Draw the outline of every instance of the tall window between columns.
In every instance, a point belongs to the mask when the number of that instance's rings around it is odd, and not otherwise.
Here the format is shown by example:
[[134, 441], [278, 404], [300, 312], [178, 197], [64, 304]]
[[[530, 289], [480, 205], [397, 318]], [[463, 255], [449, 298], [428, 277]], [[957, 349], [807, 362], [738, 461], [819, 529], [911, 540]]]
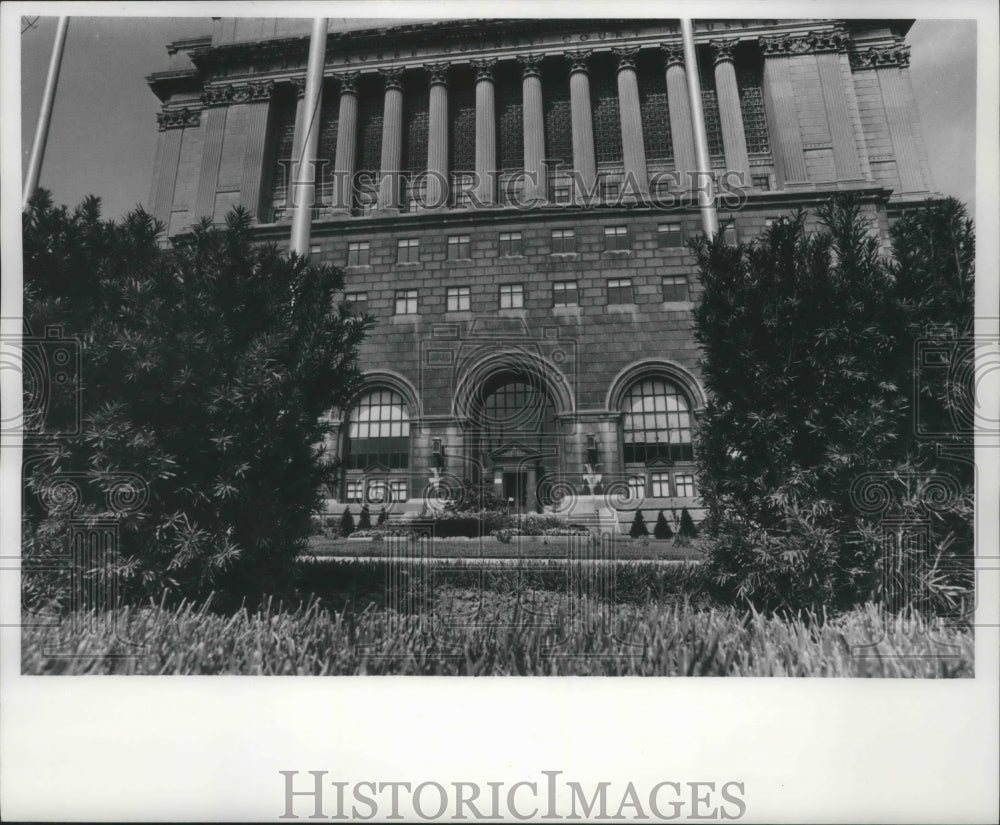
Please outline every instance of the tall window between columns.
[[317, 163], [316, 178], [317, 184], [315, 217], [323, 216], [328, 213], [333, 202], [333, 176], [339, 120], [339, 88], [337, 84], [328, 80], [324, 83], [321, 101], [320, 130], [316, 159]]
[[451, 70], [448, 95], [448, 117], [449, 156], [451, 167], [451, 200], [453, 206], [463, 206], [469, 202], [475, 168], [476, 96], [475, 92], [476, 74], [470, 65], [456, 65]]
[[598, 164], [623, 164], [623, 149], [617, 79], [617, 67], [615, 58], [609, 54], [595, 54], [591, 59], [589, 75], [593, 118], [595, 150], [595, 158]]
[[763, 80], [763, 59], [758, 50], [749, 44], [739, 46], [736, 52], [736, 76], [748, 153], [771, 154], [771, 149], [762, 92]]
[[402, 201], [407, 211], [413, 211], [416, 205], [422, 202], [420, 190], [420, 184], [427, 165], [429, 125], [429, 95], [426, 76], [412, 73], [405, 78], [404, 87], [404, 146], [402, 167], [406, 174]]
[[724, 164], [725, 157], [722, 130], [716, 86], [714, 66], [710, 49], [706, 47], [699, 47], [697, 51], [699, 69], [702, 91], [702, 100], [709, 151], [713, 165]]
[[[573, 165], [571, 107], [569, 79], [565, 61], [557, 58], [544, 61], [542, 71], [545, 157], [548, 162], [548, 196], [557, 203], [568, 202], [570, 195], [570, 179], [569, 171]], [[561, 171], [556, 171], [556, 162], [562, 163]]]
[[379, 172], [381, 164], [382, 127], [384, 107], [384, 84], [376, 74], [360, 76], [358, 87], [358, 119], [357, 184], [354, 188], [354, 214], [368, 214], [377, 206]]
[[269, 176], [265, 191], [269, 192], [269, 201], [262, 209], [262, 222], [278, 222], [291, 220], [291, 210], [288, 203], [289, 176], [291, 172], [290, 164], [293, 147], [297, 102], [295, 89], [292, 84], [282, 84], [276, 91], [272, 104], [271, 123], [269, 129], [270, 141], [267, 172]]
[[670, 127], [666, 84], [661, 55], [653, 50], [649, 49], [640, 51], [637, 66], [641, 118], [647, 163], [667, 163], [673, 159], [672, 137]]
[[500, 173], [498, 192], [498, 201], [502, 204], [508, 204], [515, 201], [518, 174], [524, 167], [524, 150], [522, 85], [519, 64], [513, 61], [501, 61], [494, 70], [495, 86], [496, 118], [498, 135], [497, 144], [497, 162]]

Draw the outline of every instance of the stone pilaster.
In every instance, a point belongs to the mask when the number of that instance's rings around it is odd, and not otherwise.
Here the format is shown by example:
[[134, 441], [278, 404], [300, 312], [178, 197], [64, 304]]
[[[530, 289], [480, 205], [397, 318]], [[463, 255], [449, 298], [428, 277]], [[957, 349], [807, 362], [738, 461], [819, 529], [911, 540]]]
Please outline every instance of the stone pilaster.
[[204, 140], [196, 201], [192, 221], [194, 223], [206, 217], [210, 219], [214, 217], [219, 170], [222, 156], [223, 140], [227, 114], [226, 100], [217, 94], [207, 92], [202, 96], [206, 107], [203, 113], [202, 124], [204, 131]]
[[438, 63], [425, 67], [430, 77], [429, 98], [428, 146], [427, 169], [427, 184], [424, 201], [428, 208], [438, 208], [447, 206], [448, 187], [448, 76], [450, 63]]
[[488, 205], [496, 204], [495, 184], [496, 180], [496, 113], [493, 71], [496, 63], [496, 59], [473, 60], [472, 65], [477, 69], [476, 92], [476, 144], [475, 149], [476, 179], [476, 196], [481, 204]]
[[286, 169], [287, 179], [287, 192], [286, 205], [289, 210], [294, 206], [297, 189], [294, 182], [298, 175], [296, 166], [301, 156], [302, 141], [304, 140], [304, 128], [303, 121], [305, 104], [304, 100], [306, 80], [304, 76], [292, 78], [292, 83], [294, 87], [296, 96], [296, 108], [291, 157], [287, 159], [289, 161]]
[[578, 198], [596, 193], [597, 177], [588, 66], [588, 61], [592, 52], [588, 50], [576, 50], [564, 54], [570, 65], [570, 83], [572, 140], [574, 167], [576, 171], [576, 182], [583, 189], [574, 194]]
[[882, 94], [888, 128], [902, 193], [927, 191], [928, 187], [921, 169], [921, 155], [913, 126], [914, 113], [908, 78], [905, 73], [909, 63], [909, 47], [901, 44], [880, 48], [871, 48], [867, 51], [851, 55], [852, 66], [857, 70], [871, 69], [875, 71]]
[[639, 51], [638, 47], [623, 49], [616, 49], [612, 51], [618, 60], [617, 77], [620, 118], [622, 134], [625, 178], [622, 190], [627, 197], [645, 198], [649, 194], [648, 177], [635, 61]]
[[168, 228], [171, 210], [172, 210], [184, 131], [187, 127], [197, 127], [200, 121], [200, 111], [185, 109], [180, 110], [164, 111], [156, 116], [160, 130], [151, 192], [149, 201], [152, 214]]
[[378, 207], [380, 211], [398, 211], [400, 200], [400, 178], [402, 158], [403, 124], [403, 103], [402, 68], [394, 68], [380, 70], [385, 82], [384, 106]]
[[749, 187], [751, 182], [750, 167], [734, 62], [733, 51], [738, 43], [736, 39], [711, 40], [710, 45], [713, 51], [715, 80], [726, 164], [726, 170], [741, 174], [743, 186]]
[[692, 185], [691, 174], [697, 167], [692, 116], [688, 96], [686, 70], [684, 65], [683, 48], [680, 43], [662, 44], [666, 60], [666, 81], [668, 96], [668, 109], [673, 147], [675, 171], [680, 188], [687, 189]]
[[791, 69], [792, 55], [808, 49], [800, 45], [803, 40], [783, 36], [774, 38], [761, 37], [760, 42], [764, 55], [763, 91], [769, 130], [772, 136], [772, 151], [775, 156], [775, 170], [779, 185], [807, 183], [807, 174], [802, 137], [798, 119]]
[[340, 214], [348, 214], [352, 204], [357, 138], [357, 115], [358, 109], [357, 90], [358, 72], [347, 72], [337, 76], [340, 83], [340, 90], [337, 139], [334, 162], [333, 211]]
[[522, 192], [522, 201], [528, 205], [543, 202], [547, 199], [547, 175], [544, 163], [544, 119], [543, 94], [540, 67], [542, 59], [540, 55], [522, 55], [518, 58], [522, 65], [523, 132], [525, 180]]
[[250, 84], [234, 105], [246, 107], [246, 132], [242, 176], [240, 187], [239, 203], [256, 219], [259, 215], [262, 193], [261, 189], [264, 176], [264, 161], [267, 144], [267, 131], [274, 85], [271, 80], [257, 84]]

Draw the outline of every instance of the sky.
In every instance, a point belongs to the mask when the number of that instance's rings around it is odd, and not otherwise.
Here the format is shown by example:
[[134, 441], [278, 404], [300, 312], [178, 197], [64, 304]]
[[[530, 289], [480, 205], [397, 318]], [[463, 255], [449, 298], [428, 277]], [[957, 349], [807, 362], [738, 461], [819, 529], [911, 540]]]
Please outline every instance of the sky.
[[[160, 104], [146, 84], [146, 75], [167, 67], [166, 43], [211, 32], [210, 18], [141, 18], [75, 17], [71, 18], [40, 185], [50, 189], [56, 202], [75, 205], [88, 193], [102, 197], [105, 217], [117, 218], [138, 204], [147, 204], [158, 131], [155, 116]], [[911, 76], [937, 191], [960, 198], [974, 215], [975, 173], [976, 21], [923, 19], [915, 23], [906, 40], [911, 46]], [[55, 28], [55, 18], [41, 17], [22, 34], [22, 172], [26, 168], [36, 125]], [[370, 19], [340, 20], [338, 27], [364, 26], [374, 22]]]

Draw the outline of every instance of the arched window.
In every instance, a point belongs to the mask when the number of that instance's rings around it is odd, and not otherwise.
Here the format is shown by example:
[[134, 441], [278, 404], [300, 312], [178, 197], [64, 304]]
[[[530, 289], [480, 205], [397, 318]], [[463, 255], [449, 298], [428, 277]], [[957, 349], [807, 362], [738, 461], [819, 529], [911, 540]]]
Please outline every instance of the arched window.
[[660, 378], [648, 378], [631, 385], [622, 402], [624, 459], [626, 464], [645, 464], [654, 459], [661, 459], [669, 461], [693, 461], [693, 450], [691, 436], [691, 413], [688, 399], [675, 384]]
[[536, 449], [540, 448], [542, 441], [554, 433], [554, 409], [546, 391], [536, 382], [518, 377], [511, 377], [501, 383], [495, 385], [484, 394], [479, 412], [481, 431], [481, 448], [487, 451], [495, 450], [513, 440]]
[[409, 449], [410, 423], [405, 401], [398, 392], [387, 389], [376, 389], [364, 395], [350, 413], [348, 424], [347, 455], [347, 467], [351, 470], [362, 470], [379, 465], [389, 469], [404, 469], [409, 467]]

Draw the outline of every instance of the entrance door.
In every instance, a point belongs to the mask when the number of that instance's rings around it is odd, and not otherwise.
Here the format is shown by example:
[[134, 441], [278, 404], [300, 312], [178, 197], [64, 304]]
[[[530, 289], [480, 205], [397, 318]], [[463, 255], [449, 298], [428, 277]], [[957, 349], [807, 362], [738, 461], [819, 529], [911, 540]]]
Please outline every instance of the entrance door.
[[527, 489], [527, 472], [503, 471], [503, 495], [509, 502], [512, 498], [517, 509], [522, 510], [526, 507]]

